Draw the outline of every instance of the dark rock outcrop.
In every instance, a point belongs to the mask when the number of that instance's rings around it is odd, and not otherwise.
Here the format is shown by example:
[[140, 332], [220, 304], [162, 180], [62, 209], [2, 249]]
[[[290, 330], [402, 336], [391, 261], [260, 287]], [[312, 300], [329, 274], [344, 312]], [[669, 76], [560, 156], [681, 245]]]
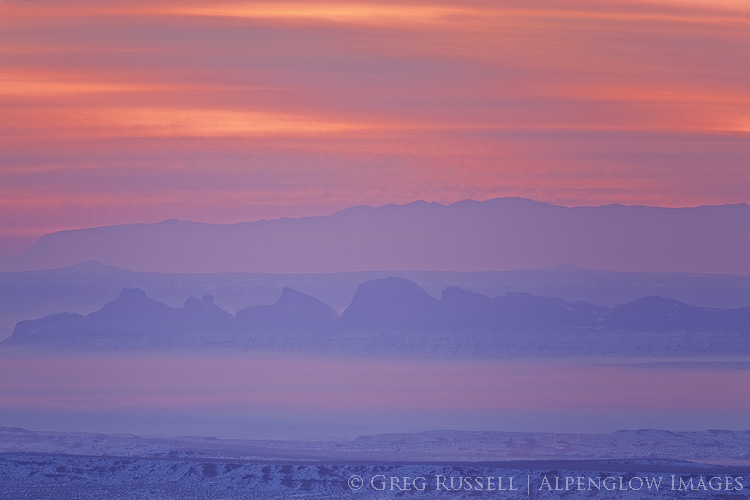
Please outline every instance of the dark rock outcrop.
[[389, 277], [365, 282], [358, 286], [351, 303], [342, 314], [342, 322], [347, 326], [359, 328], [419, 328], [433, 324], [437, 317], [439, 302], [412, 281], [401, 278]]
[[337, 318], [338, 314], [330, 307], [316, 298], [285, 286], [282, 291], [281, 296], [275, 304], [271, 305], [252, 306], [238, 311], [235, 317], [244, 325], [256, 327], [291, 327], [305, 329], [325, 326]]

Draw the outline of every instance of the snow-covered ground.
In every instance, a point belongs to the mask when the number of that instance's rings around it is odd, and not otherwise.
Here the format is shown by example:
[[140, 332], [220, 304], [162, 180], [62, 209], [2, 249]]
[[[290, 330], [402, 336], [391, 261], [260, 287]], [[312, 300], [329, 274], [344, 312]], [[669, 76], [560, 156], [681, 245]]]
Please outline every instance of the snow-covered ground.
[[295, 498], [304, 499], [479, 498], [526, 499], [666, 499], [746, 499], [750, 497], [750, 469], [710, 467], [681, 462], [582, 462], [558, 461], [502, 463], [450, 463], [324, 462], [312, 463], [243, 461], [175, 458], [98, 457], [25, 454], [0, 454], [0, 496], [17, 500], [152, 499], [196, 499], [235, 500]]
[[438, 431], [367, 436], [345, 441], [224, 440], [208, 437], [155, 438], [139, 436], [27, 431], [15, 428], [0, 428], [0, 498], [19, 500], [79, 500], [192, 499], [239, 500], [296, 498], [309, 499], [473, 498], [534, 499], [708, 499], [725, 500], [750, 498], [750, 431], [675, 432], [652, 430], [622, 431], [610, 434], [565, 434]]

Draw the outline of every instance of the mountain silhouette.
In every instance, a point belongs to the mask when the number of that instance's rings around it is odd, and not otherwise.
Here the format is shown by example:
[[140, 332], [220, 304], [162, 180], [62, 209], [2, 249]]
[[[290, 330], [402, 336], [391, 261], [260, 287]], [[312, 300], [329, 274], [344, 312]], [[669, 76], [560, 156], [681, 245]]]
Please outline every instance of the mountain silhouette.
[[289, 327], [305, 328], [320, 326], [337, 318], [338, 314], [331, 308], [314, 297], [295, 290], [288, 287], [284, 287], [280, 296], [276, 303], [272, 305], [252, 306], [238, 311], [235, 317], [244, 324], [252, 326]]
[[53, 344], [61, 338], [80, 335], [84, 327], [84, 316], [74, 313], [63, 312], [50, 315], [41, 318], [21, 321], [16, 326], [12, 336], [5, 340], [4, 343], [9, 344], [44, 344], [48, 343]]
[[147, 323], [165, 321], [169, 321], [177, 318], [176, 310], [162, 303], [149, 298], [143, 290], [124, 288], [117, 299], [107, 304], [100, 309], [88, 315], [87, 320], [95, 322], [108, 323], [119, 323], [126, 327], [136, 323]]
[[202, 330], [222, 331], [227, 329], [227, 321], [233, 316], [215, 305], [211, 296], [204, 296], [202, 300], [192, 297], [188, 298], [182, 308], [172, 308], [147, 296], [143, 290], [124, 288], [118, 298], [86, 316], [72, 313], [53, 314], [39, 319], [23, 321], [17, 324], [13, 334], [5, 341], [10, 344], [63, 340], [67, 338], [85, 338], [94, 339], [114, 337], [135, 337]]
[[435, 319], [438, 311], [439, 302], [415, 283], [406, 279], [394, 277], [366, 281], [358, 286], [351, 303], [342, 314], [342, 322], [348, 326], [364, 328], [405, 327], [409, 328], [426, 326]]
[[[60, 313], [17, 323], [12, 336], [2, 343], [9, 345], [63, 345], [72, 343], [90, 347], [108, 344], [107, 339], [130, 342], [148, 338], [156, 341], [144, 345], [192, 347], [190, 334], [206, 334], [210, 345], [256, 345], [248, 342], [259, 332], [272, 334], [261, 344], [271, 349], [284, 339], [290, 349], [305, 347], [313, 349], [322, 338], [334, 349], [338, 341], [358, 332], [377, 332], [398, 334], [390, 341], [405, 342], [409, 335], [421, 335], [421, 342], [430, 342], [431, 335], [451, 339], [444, 348], [465, 344], [466, 339], [475, 338], [493, 347], [508, 335], [520, 335], [515, 352], [539, 352], [547, 346], [534, 345], [532, 338], [558, 342], [582, 333], [585, 343], [602, 337], [601, 348], [614, 348], [629, 341], [627, 334], [650, 334], [639, 338], [648, 340], [652, 334], [674, 332], [692, 333], [684, 352], [715, 348], [712, 335], [733, 334], [731, 342], [738, 342], [736, 334], [746, 334], [750, 323], [750, 308], [726, 309], [694, 307], [679, 301], [657, 296], [643, 297], [622, 305], [604, 307], [581, 301], [568, 302], [556, 297], [541, 297], [526, 293], [511, 293], [490, 297], [454, 286], [447, 287], [438, 301], [412, 281], [402, 278], [390, 277], [363, 282], [358, 286], [350, 304], [340, 316], [331, 308], [314, 297], [286, 287], [274, 305], [253, 306], [242, 309], [234, 317], [214, 303], [212, 297], [188, 298], [182, 308], [173, 308], [152, 299], [140, 289], [123, 289], [119, 297], [87, 316], [71, 313]], [[310, 333], [326, 331], [326, 336], [285, 337], [284, 332]], [[664, 337], [655, 350], [675, 348]], [[489, 335], [471, 337], [470, 332], [483, 332]], [[737, 344], [741, 353], [747, 346]], [[419, 344], [408, 349], [420, 349]]]
[[650, 296], [637, 299], [627, 304], [615, 307], [608, 313], [606, 323], [611, 328], [626, 331], [641, 331], [646, 330], [663, 332], [674, 331], [711, 331], [746, 332], [750, 331], [750, 308], [730, 309], [718, 309], [694, 307], [678, 301], [657, 296]]
[[211, 295], [204, 295], [201, 300], [195, 297], [189, 297], [185, 302], [182, 308], [181, 315], [184, 320], [194, 323], [202, 323], [210, 325], [213, 322], [231, 319], [232, 315], [228, 312], [222, 309], [214, 303], [214, 297]]
[[[329, 216], [276, 219], [225, 225], [172, 220], [149, 224], [129, 224], [55, 232], [42, 236], [30, 250], [5, 264], [8, 270], [51, 269], [90, 260], [137, 271], [172, 272], [239, 272], [306, 273], [405, 270], [472, 271], [534, 269], [564, 264], [588, 268], [627, 271], [671, 271], [738, 274], [750, 274], [750, 231], [742, 230], [750, 225], [750, 206], [745, 204], [680, 208], [611, 205], [591, 207], [564, 207], [518, 198], [499, 198], [481, 202], [468, 200], [446, 205], [421, 201], [400, 205], [349, 208]], [[562, 276], [576, 267], [558, 269]]]
[[452, 286], [444, 291], [440, 301], [439, 325], [443, 328], [450, 326], [456, 328], [494, 329], [544, 328], [555, 329], [579, 326], [592, 326], [608, 309], [585, 302], [567, 302], [559, 298], [541, 297], [526, 293], [513, 292], [492, 298]]

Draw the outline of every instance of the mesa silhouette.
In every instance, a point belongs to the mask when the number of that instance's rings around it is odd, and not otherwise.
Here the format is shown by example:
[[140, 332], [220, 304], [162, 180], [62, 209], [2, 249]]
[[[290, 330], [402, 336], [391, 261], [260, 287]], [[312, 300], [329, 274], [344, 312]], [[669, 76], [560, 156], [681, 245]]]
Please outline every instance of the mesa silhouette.
[[191, 348], [240, 346], [249, 349], [311, 350], [369, 349], [388, 351], [388, 346], [418, 354], [421, 348], [436, 354], [435, 345], [449, 353], [462, 345], [473, 355], [486, 348], [502, 353], [504, 346], [516, 351], [540, 354], [551, 350], [550, 340], [569, 344], [566, 349], [586, 348], [598, 353], [597, 342], [606, 347], [613, 341], [627, 351], [629, 346], [654, 347], [654, 352], [675, 351], [664, 343], [675, 336], [658, 335], [675, 332], [687, 335], [676, 351], [719, 348], [737, 353], [748, 351], [750, 308], [724, 309], [693, 307], [678, 301], [656, 296], [644, 297], [623, 305], [604, 307], [581, 301], [568, 302], [558, 298], [512, 293], [490, 297], [453, 286], [446, 288], [438, 301], [413, 282], [404, 278], [390, 277], [363, 282], [358, 286], [349, 306], [340, 314], [314, 297], [286, 287], [274, 304], [247, 307], [232, 315], [215, 304], [211, 296], [188, 298], [181, 308], [173, 308], [150, 298], [141, 289], [124, 289], [118, 298], [86, 316], [67, 312], [19, 322], [4, 345], [38, 345], [109, 349], [124, 348]]

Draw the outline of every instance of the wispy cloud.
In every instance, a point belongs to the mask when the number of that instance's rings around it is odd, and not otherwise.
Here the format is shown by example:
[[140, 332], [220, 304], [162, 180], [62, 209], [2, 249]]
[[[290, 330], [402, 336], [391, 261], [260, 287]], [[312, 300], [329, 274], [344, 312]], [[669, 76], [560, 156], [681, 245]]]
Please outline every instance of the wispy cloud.
[[[403, 202], [416, 198], [449, 202], [460, 198], [517, 195], [568, 204], [619, 202], [676, 205], [749, 201], [750, 173], [741, 167], [750, 159], [750, 70], [746, 63], [750, 45], [747, 1], [652, 0], [606, 2], [533, 0], [508, 2], [427, 0], [405, 3], [330, 1], [260, 2], [152, 1], [96, 2], [83, 0], [26, 2], [0, 1], [0, 113], [0, 186], [19, 209], [0, 215], [0, 234], [38, 225], [39, 231], [121, 221], [134, 213], [153, 214], [153, 219], [190, 216], [219, 222], [267, 216], [328, 212], [351, 204]], [[123, 171], [140, 179], [129, 185], [138, 210], [79, 212], [64, 193], [77, 190], [77, 204], [87, 198], [94, 207], [109, 196], [118, 198]], [[263, 199], [295, 200], [294, 193], [316, 193], [318, 204], [279, 202], [264, 210], [228, 202], [243, 189], [247, 196], [268, 193]], [[203, 179], [210, 171], [219, 185], [206, 192], [204, 216], [191, 210], [197, 192], [174, 178], [175, 171]], [[51, 213], [40, 200], [48, 196], [61, 202]], [[169, 192], [168, 201], [153, 194], [154, 184]], [[48, 171], [68, 172], [52, 181]]]

